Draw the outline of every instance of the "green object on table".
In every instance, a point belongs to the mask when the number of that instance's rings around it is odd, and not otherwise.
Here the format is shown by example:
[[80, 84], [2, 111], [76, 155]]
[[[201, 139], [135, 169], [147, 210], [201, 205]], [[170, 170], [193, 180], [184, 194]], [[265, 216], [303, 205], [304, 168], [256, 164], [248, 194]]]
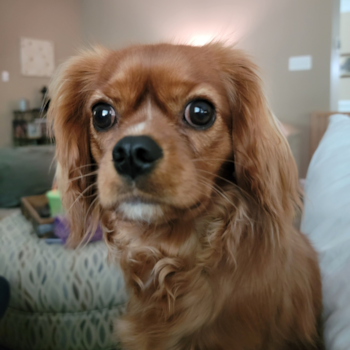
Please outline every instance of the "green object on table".
[[46, 193], [46, 195], [48, 199], [51, 215], [53, 217], [62, 213], [63, 211], [60, 194], [58, 190], [51, 190]]

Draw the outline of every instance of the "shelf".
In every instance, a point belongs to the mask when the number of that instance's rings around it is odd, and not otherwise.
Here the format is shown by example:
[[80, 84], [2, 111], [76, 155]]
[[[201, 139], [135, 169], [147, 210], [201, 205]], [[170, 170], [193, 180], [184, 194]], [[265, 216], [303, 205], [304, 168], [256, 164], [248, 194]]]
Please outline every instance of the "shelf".
[[48, 137], [43, 136], [37, 137], [18, 137], [14, 136], [13, 139], [18, 140], [28, 141], [35, 140], [44, 140]]

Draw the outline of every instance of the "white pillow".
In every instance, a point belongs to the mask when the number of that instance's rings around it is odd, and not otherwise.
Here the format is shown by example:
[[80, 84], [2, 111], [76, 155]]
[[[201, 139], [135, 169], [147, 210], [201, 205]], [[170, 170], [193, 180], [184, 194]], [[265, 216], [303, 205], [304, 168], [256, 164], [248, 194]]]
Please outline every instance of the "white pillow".
[[304, 216], [300, 230], [309, 237], [319, 254], [320, 264], [322, 276], [325, 331], [324, 331], [326, 350], [350, 350], [350, 344], [350, 117], [338, 114], [331, 116], [328, 128], [313, 157], [308, 170], [305, 187]]

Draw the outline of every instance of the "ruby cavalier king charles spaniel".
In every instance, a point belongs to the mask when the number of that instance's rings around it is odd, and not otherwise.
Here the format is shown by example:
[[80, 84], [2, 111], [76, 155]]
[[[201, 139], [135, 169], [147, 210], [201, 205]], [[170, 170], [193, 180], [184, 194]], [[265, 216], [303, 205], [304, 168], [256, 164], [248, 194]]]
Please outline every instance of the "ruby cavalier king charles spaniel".
[[201, 47], [166, 44], [135, 46], [118, 51], [96, 48], [71, 59], [59, 71], [50, 89], [52, 99], [49, 114], [57, 145], [56, 155], [59, 166], [59, 186], [71, 229], [69, 243], [72, 247], [86, 241], [98, 225], [102, 226], [110, 258], [121, 266], [130, 297], [124, 315], [115, 324], [116, 337], [126, 350], [271, 350], [320, 349], [322, 345], [319, 323], [321, 312], [321, 282], [317, 256], [306, 237], [293, 227], [293, 218], [300, 205], [297, 170], [289, 146], [268, 106], [255, 65], [240, 51], [215, 42]]

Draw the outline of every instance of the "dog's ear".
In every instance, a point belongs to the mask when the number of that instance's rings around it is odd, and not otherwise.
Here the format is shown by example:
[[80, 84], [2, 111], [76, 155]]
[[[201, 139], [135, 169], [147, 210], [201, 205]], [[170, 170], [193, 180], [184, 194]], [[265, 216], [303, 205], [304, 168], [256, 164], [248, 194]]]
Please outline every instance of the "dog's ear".
[[241, 51], [217, 45], [215, 49], [221, 64], [220, 69], [230, 98], [232, 121], [232, 138], [237, 180], [238, 184], [268, 215], [273, 217], [273, 222], [284, 224], [288, 218], [292, 220], [296, 207], [300, 206], [300, 198], [297, 169], [287, 141], [280, 129], [279, 123], [272, 113], [268, 105], [256, 67]]
[[90, 121], [87, 113], [86, 102], [91, 93], [94, 89], [97, 76], [108, 52], [98, 48], [92, 51], [85, 52], [71, 59], [61, 66], [51, 84], [49, 90], [51, 101], [48, 113], [48, 126], [53, 132], [56, 142], [56, 158], [58, 163], [59, 173], [58, 183], [63, 203], [70, 226], [70, 233], [68, 245], [75, 246], [88, 234], [92, 223], [91, 217], [96, 195], [95, 177], [91, 175], [95, 165], [91, 155], [89, 135], [90, 131]]

